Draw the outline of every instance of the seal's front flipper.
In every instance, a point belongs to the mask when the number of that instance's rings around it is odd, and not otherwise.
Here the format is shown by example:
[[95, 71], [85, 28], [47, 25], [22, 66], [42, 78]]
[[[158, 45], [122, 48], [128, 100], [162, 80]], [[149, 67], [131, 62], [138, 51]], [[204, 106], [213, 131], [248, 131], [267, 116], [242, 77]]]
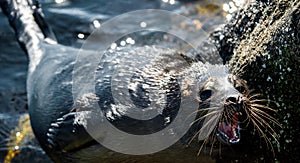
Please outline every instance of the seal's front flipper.
[[[45, 42], [51, 44], [57, 44], [56, 38], [50, 27], [46, 22], [40, 5], [37, 0], [0, 0], [0, 5], [4, 14], [8, 18], [10, 25], [14, 30], [16, 34], [19, 43], [22, 49], [31, 56], [33, 57], [35, 56], [40, 57], [40, 43]], [[35, 60], [32, 57], [31, 60]]]
[[51, 127], [48, 129], [47, 138], [48, 146], [53, 149], [59, 150], [63, 152], [68, 152], [75, 151], [77, 150], [97, 143], [87, 132], [83, 124], [76, 122], [76, 117], [79, 117], [85, 114], [90, 111], [82, 111], [80, 112], [72, 112], [65, 115], [61, 118], [57, 119], [55, 122], [51, 123]]

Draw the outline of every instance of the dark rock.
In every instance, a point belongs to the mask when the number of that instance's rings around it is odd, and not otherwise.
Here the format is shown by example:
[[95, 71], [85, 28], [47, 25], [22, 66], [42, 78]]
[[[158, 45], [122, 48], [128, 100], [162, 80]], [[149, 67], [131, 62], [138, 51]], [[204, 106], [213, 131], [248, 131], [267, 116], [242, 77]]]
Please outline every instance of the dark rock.
[[246, 80], [250, 88], [256, 93], [262, 94], [264, 98], [274, 102], [269, 103], [269, 106], [278, 111], [278, 115], [274, 115], [282, 125], [281, 129], [277, 130], [280, 137], [280, 145], [273, 144], [278, 147], [276, 156], [281, 160], [285, 162], [296, 162], [300, 160], [299, 152], [300, 150], [299, 128], [300, 108], [300, 79], [299, 81], [300, 72], [300, 0], [295, 0], [291, 1], [287, 0], [275, 1], [263, 1], [249, 2], [239, 10], [225, 26], [211, 34], [211, 40], [215, 43], [224, 62], [229, 64], [233, 73], [238, 74], [241, 78]]

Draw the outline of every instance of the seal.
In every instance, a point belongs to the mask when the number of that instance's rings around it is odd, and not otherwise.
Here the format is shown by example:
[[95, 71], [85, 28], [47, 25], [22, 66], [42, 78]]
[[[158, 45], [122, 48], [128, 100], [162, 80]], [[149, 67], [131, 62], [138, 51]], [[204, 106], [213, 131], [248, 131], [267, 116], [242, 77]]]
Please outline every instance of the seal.
[[[175, 50], [153, 46], [149, 46], [130, 48], [124, 48], [118, 51], [105, 52], [95, 76], [95, 94], [85, 94], [74, 101], [72, 97], [72, 75], [78, 49], [58, 44], [49, 26], [44, 20], [40, 6], [37, 1], [29, 1], [1, 0], [1, 6], [16, 34], [18, 41], [29, 56], [30, 62], [27, 83], [29, 114], [33, 131], [41, 146], [52, 159], [57, 162], [95, 162], [104, 161], [109, 155], [114, 160], [154, 158], [161, 156], [157, 154], [142, 156], [131, 156], [111, 151], [100, 144], [87, 132], [85, 121], [92, 112], [96, 104], [100, 107], [104, 117], [119, 130], [136, 135], [144, 135], [154, 133], [169, 125], [176, 117], [179, 109], [182, 97], [191, 95], [191, 88], [196, 87], [198, 93], [194, 100], [199, 103], [199, 108], [195, 108], [196, 119], [189, 130], [179, 142], [181, 147], [193, 141], [195, 137], [205, 141], [199, 151], [200, 152], [204, 144], [210, 142], [214, 143], [217, 139], [226, 144], [232, 145], [239, 143], [242, 138], [240, 131], [242, 124], [253, 123], [263, 136], [265, 130], [275, 133], [267, 121], [278, 122], [267, 113], [274, 110], [260, 103], [265, 102], [256, 95], [251, 95], [245, 81], [229, 73], [229, 68], [225, 65], [213, 65], [199, 61]], [[142, 111], [154, 111], [159, 113], [157, 116], [138, 120], [129, 115], [131, 110], [125, 105], [119, 105], [113, 97], [113, 93], [121, 89], [127, 91], [131, 102], [130, 106], [134, 106]], [[270, 141], [266, 136], [266, 141]]]

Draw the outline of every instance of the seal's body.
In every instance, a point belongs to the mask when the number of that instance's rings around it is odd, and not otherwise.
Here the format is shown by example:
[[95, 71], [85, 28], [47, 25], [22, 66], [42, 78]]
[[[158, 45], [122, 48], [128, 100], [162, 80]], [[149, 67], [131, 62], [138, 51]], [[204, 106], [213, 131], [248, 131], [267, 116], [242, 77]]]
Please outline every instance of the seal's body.
[[[88, 162], [134, 160], [152, 161], [158, 159], [164, 162], [174, 160], [170, 155], [174, 155], [184, 160], [201, 159], [194, 154], [189, 155], [183, 147], [196, 136], [201, 140], [209, 139], [211, 133], [227, 144], [236, 144], [240, 141], [239, 124], [240, 113], [247, 100], [244, 94], [248, 95], [246, 86], [235, 77], [229, 75], [225, 65], [211, 65], [207, 63], [197, 62], [192, 63], [193, 58], [189, 58], [177, 51], [171, 49], [149, 46], [123, 49], [119, 51], [107, 52], [103, 56], [98, 68], [95, 72], [95, 92], [88, 94], [80, 94], [74, 98], [73, 77], [74, 66], [78, 49], [57, 44], [56, 40], [49, 27], [44, 20], [39, 4], [35, 1], [27, 1], [1, 0], [1, 6], [4, 12], [8, 16], [11, 26], [15, 29], [18, 40], [28, 54], [30, 59], [27, 85], [29, 110], [32, 128], [42, 147], [54, 161]], [[128, 133], [136, 135], [145, 135], [158, 132], [173, 122], [178, 113], [182, 97], [191, 95], [190, 88], [196, 88], [197, 93], [194, 99], [199, 105], [195, 110], [196, 117], [195, 122], [183, 138], [170, 148], [152, 155], [132, 156], [114, 152], [102, 146], [88, 133], [85, 121], [98, 104], [102, 116], [117, 128]], [[158, 115], [150, 118], [146, 116], [141, 120], [136, 120], [129, 115], [133, 108], [138, 109], [146, 113], [155, 111]], [[242, 93], [234, 88], [243, 87]], [[114, 98], [121, 95], [121, 99]], [[92, 52], [86, 50], [87, 54]], [[124, 93], [128, 95], [122, 97]], [[130, 100], [130, 104], [125, 102]]]

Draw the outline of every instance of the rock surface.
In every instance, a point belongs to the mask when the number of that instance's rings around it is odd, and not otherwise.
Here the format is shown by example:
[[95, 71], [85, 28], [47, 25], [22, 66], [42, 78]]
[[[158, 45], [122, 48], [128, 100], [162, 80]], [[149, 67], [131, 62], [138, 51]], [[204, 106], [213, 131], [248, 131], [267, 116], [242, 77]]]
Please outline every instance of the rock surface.
[[280, 145], [273, 142], [277, 149], [277, 159], [292, 162], [296, 162], [300, 160], [298, 152], [300, 151], [299, 147], [300, 141], [298, 134], [300, 126], [299, 120], [300, 116], [300, 79], [299, 81], [300, 72], [300, 0], [288, 0], [274, 1], [259, 0], [255, 1], [247, 2], [243, 8], [233, 15], [232, 19], [224, 26], [211, 34], [211, 41], [215, 43], [221, 56], [225, 63], [229, 64], [233, 73], [238, 74], [242, 79], [246, 80], [249, 87], [256, 93], [262, 94], [264, 98], [275, 102], [270, 102], [269, 106], [278, 111], [278, 114], [274, 115], [282, 125], [281, 129], [277, 130], [280, 137]]

